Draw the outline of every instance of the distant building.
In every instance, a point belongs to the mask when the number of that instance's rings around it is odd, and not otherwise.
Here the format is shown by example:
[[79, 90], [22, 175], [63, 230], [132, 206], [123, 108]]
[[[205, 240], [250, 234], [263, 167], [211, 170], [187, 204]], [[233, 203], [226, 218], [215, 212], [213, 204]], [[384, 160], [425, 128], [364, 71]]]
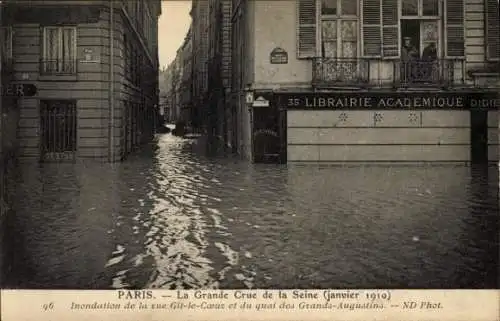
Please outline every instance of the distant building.
[[[338, 162], [361, 161], [376, 162], [391, 161], [403, 162], [414, 161], [474, 162], [499, 161], [498, 130], [498, 112], [492, 106], [499, 88], [500, 35], [497, 0], [407, 0], [297, 0], [267, 1], [233, 0], [232, 82], [233, 98], [237, 108], [239, 152], [257, 162]], [[478, 106], [490, 104], [488, 112]]]
[[209, 0], [209, 15], [208, 65], [208, 86], [209, 131], [221, 143], [235, 150], [237, 146], [234, 135], [233, 123], [235, 111], [231, 107], [230, 93], [231, 89], [231, 8], [232, 3], [231, 0]]
[[168, 121], [168, 113], [170, 108], [168, 99], [168, 95], [171, 89], [171, 82], [170, 75], [167, 68], [163, 67], [159, 74], [159, 112], [161, 121]]
[[158, 102], [158, 18], [161, 13], [161, 1], [62, 1], [53, 2], [12, 0], [4, 2], [2, 21], [3, 25], [13, 30], [12, 50], [14, 59], [12, 74], [14, 83], [32, 84], [38, 89], [33, 97], [18, 97], [20, 116], [18, 135], [21, 157], [47, 161], [63, 159], [87, 158], [100, 159], [113, 162], [124, 158], [131, 150], [152, 137], [154, 119]]
[[182, 121], [187, 124], [191, 124], [192, 122], [193, 111], [192, 108], [192, 78], [193, 74], [192, 65], [192, 31], [190, 27], [189, 29], [180, 50], [181, 55], [180, 62], [182, 65], [182, 76], [180, 82], [181, 110], [180, 112]]
[[209, 1], [203, 0], [192, 0], [192, 7], [191, 11], [192, 23], [192, 75], [192, 89], [194, 114], [197, 118], [193, 119], [194, 126], [201, 126], [206, 129], [208, 125], [209, 114], [208, 109], [208, 72], [207, 74], [208, 62], [209, 18]]
[[183, 76], [182, 53], [182, 48], [178, 48], [176, 56], [173, 62], [172, 77], [172, 95], [173, 99], [172, 108], [172, 113], [174, 122], [182, 121], [181, 113], [182, 101], [182, 80]]

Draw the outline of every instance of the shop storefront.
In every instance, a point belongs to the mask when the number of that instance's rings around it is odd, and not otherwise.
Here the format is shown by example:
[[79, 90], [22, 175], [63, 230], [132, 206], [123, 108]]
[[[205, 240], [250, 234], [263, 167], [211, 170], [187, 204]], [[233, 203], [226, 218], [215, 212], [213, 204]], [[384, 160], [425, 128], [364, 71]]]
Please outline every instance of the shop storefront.
[[280, 162], [471, 162], [497, 162], [499, 158], [499, 135], [498, 112], [500, 100], [495, 92], [451, 92], [373, 93], [369, 92], [345, 93], [312, 93], [276, 93], [266, 98], [269, 106], [253, 106], [253, 127], [254, 162], [262, 161], [262, 143], [256, 138], [266, 136], [266, 154], [277, 154]]

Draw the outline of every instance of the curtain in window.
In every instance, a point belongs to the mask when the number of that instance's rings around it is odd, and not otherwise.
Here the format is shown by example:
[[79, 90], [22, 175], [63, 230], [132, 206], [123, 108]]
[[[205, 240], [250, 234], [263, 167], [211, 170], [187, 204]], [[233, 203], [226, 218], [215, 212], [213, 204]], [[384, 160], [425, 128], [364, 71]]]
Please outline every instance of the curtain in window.
[[74, 63], [75, 54], [74, 49], [75, 33], [73, 28], [62, 29], [62, 60], [60, 66], [60, 72], [74, 72], [75, 62]]
[[45, 59], [44, 63], [45, 67], [45, 71], [51, 72], [58, 70], [58, 55], [60, 46], [59, 39], [59, 29], [55, 28], [47, 28], [45, 31]]
[[337, 58], [337, 22], [330, 20], [326, 20], [322, 22], [322, 33], [323, 57], [328, 58]]
[[346, 20], [342, 21], [341, 28], [342, 53], [342, 57], [347, 58], [357, 58], [357, 21], [350, 21]]

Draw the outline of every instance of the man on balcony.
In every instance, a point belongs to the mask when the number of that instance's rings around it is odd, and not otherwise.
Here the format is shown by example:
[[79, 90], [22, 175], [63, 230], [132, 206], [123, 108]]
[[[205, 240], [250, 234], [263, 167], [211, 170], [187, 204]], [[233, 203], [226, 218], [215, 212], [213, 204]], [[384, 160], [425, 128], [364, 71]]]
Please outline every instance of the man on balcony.
[[431, 83], [436, 80], [437, 76], [438, 69], [437, 60], [437, 50], [435, 42], [430, 42], [424, 49], [422, 55], [422, 61], [421, 65], [422, 69], [423, 81]]
[[412, 81], [416, 72], [416, 63], [419, 57], [419, 54], [415, 46], [413, 46], [411, 37], [403, 37], [403, 47], [401, 53], [402, 66], [401, 71], [401, 79], [403, 83], [407, 83]]

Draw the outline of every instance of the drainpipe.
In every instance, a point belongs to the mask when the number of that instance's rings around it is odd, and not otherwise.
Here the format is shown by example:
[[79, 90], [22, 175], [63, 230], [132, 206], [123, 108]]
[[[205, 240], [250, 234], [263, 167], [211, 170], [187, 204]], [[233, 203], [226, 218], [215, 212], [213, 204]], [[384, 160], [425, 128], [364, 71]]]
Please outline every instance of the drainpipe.
[[109, 71], [109, 161], [114, 163], [114, 116], [115, 112], [114, 107], [114, 0], [110, 0], [110, 9], [109, 32], [109, 41], [110, 55], [109, 64], [110, 62]]

